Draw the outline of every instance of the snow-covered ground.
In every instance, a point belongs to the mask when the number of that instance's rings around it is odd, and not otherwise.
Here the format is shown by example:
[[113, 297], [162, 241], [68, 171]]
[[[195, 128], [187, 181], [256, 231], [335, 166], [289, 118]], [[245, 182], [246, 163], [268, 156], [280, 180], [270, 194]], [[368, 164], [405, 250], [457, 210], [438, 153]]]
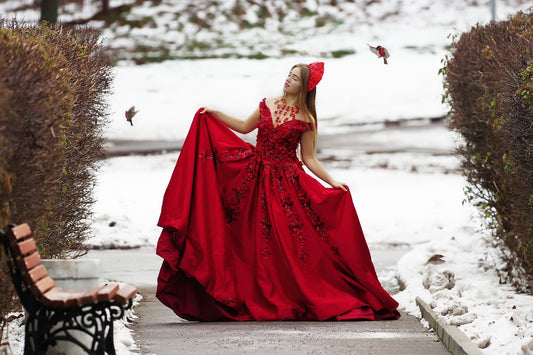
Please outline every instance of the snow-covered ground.
[[[317, 1], [307, 0], [308, 7], [322, 16], [332, 13], [344, 21], [316, 28], [302, 20], [301, 36], [282, 36], [266, 24], [265, 29], [235, 30], [232, 24], [217, 23], [213, 33], [186, 25], [181, 32], [190, 34], [197, 30], [199, 38], [222, 36], [244, 55], [254, 54], [260, 48], [271, 57], [263, 60], [230, 59], [179, 60], [135, 67], [131, 61], [121, 61], [117, 67], [111, 104], [111, 121], [105, 132], [108, 139], [184, 139], [195, 111], [201, 106], [215, 107], [235, 116], [245, 117], [253, 111], [261, 98], [280, 94], [284, 78], [293, 63], [321, 60], [326, 62], [325, 76], [318, 88], [319, 135], [363, 131], [379, 121], [443, 116], [449, 109], [441, 103], [442, 79], [437, 74], [449, 43], [448, 34], [464, 30], [476, 23], [490, 21], [489, 0], [435, 2], [428, 0], [409, 0], [373, 1], [362, 13], [346, 1], [343, 13]], [[516, 293], [505, 280], [505, 264], [499, 250], [494, 248], [474, 208], [462, 204], [465, 181], [456, 171], [459, 165], [456, 157], [408, 151], [400, 153], [367, 154], [328, 147], [320, 154], [341, 157], [343, 162], [326, 162], [325, 166], [335, 177], [349, 185], [370, 247], [388, 243], [404, 245], [411, 250], [399, 261], [396, 272], [379, 275], [383, 278], [398, 277], [407, 287], [394, 296], [404, 311], [419, 315], [414, 299], [419, 295], [451, 324], [456, 324], [488, 354], [533, 354], [533, 297]], [[173, 154], [109, 159], [98, 174], [92, 245], [134, 246], [155, 244], [160, 233], [156, 225], [162, 197], [178, 155]], [[129, 15], [133, 18], [151, 14], [159, 14], [157, 26], [148, 29], [114, 26], [105, 30], [106, 41], [116, 48], [128, 48], [140, 43], [179, 42], [180, 31], [163, 20], [179, 10], [183, 0], [162, 0], [160, 7], [141, 6]], [[425, 131], [392, 134], [386, 130], [369, 132], [364, 140], [385, 145], [436, 148], [452, 151], [457, 138], [446, 130], [428, 126]], [[497, 1], [498, 18], [503, 18], [518, 10], [532, 7], [531, 1]], [[385, 45], [392, 53], [387, 67], [367, 50], [367, 43]], [[124, 120], [123, 112], [133, 104], [140, 110], [131, 126]], [[297, 33], [298, 26], [290, 13], [283, 21], [289, 32]], [[348, 48], [355, 53], [334, 59], [327, 53]], [[296, 50], [296, 55], [281, 57], [276, 42], [282, 47]], [[4, 17], [14, 2], [0, 2], [0, 14]], [[18, 14], [18, 18], [35, 19], [35, 11]], [[183, 49], [169, 45], [176, 55], [187, 56]], [[427, 263], [428, 259], [438, 254], [443, 263]], [[129, 1], [111, 0], [112, 6]], [[214, 54], [217, 49], [210, 48], [207, 54]], [[88, 13], [95, 7], [82, 10]]]
[[[294, 64], [302, 62], [307, 63], [318, 59], [311, 57], [288, 57], [290, 58], [257, 60], [237, 59], [183, 60], [137, 66], [120, 66], [116, 68], [115, 93], [112, 102], [112, 120], [106, 131], [106, 137], [120, 139], [164, 139], [168, 140], [184, 138], [196, 110], [204, 105], [219, 109], [239, 117], [246, 117], [253, 112], [262, 98], [281, 95], [284, 78]], [[438, 56], [410, 53], [390, 59], [390, 65], [386, 66], [365, 48], [366, 43], [362, 42], [364, 54], [326, 60], [324, 77], [317, 94], [317, 106], [320, 126], [324, 133], [333, 132], [339, 128], [346, 131], [346, 125], [423, 117], [437, 117], [445, 114], [448, 108], [441, 104], [442, 79], [436, 74], [442, 65]], [[135, 130], [125, 124], [124, 111], [132, 105], [141, 110], [134, 119]]]

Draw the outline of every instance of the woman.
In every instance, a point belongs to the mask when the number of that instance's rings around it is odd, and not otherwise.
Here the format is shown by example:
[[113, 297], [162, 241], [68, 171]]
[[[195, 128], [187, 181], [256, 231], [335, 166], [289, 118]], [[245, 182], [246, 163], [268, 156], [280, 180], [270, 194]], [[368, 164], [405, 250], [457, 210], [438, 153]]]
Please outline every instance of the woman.
[[[315, 147], [317, 124], [315, 106], [316, 86], [323, 75], [323, 63], [295, 64], [286, 80], [282, 97], [262, 100], [257, 110], [244, 121], [207, 108], [200, 109], [195, 116], [166, 192], [158, 225], [163, 228], [156, 251], [164, 259], [158, 279], [157, 297], [183, 319], [208, 321], [227, 320], [371, 320], [399, 318], [397, 303], [381, 286], [377, 278], [350, 194], [346, 186], [331, 177], [316, 158]], [[246, 143], [233, 133], [228, 127], [240, 133], [247, 133], [258, 127], [256, 146]], [[303, 170], [302, 161], [314, 174], [333, 188], [326, 188]], [[297, 148], [300, 144], [302, 162], [297, 155]]]

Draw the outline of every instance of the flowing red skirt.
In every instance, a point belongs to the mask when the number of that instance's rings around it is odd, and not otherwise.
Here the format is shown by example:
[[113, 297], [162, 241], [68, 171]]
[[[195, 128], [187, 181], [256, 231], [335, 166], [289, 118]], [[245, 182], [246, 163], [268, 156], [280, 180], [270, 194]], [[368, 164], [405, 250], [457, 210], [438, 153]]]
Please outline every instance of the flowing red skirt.
[[[380, 286], [350, 194], [337, 189], [325, 188], [298, 165], [276, 166], [264, 163], [259, 159], [254, 146], [245, 142], [214, 117], [197, 113], [190, 129], [164, 197], [159, 224], [163, 228], [157, 247], [157, 254], [164, 258], [158, 279], [157, 298], [181, 317], [190, 320], [212, 321], [227, 320], [369, 320], [396, 319], [401, 316], [396, 310], [398, 303]], [[249, 190], [242, 191], [244, 181]], [[231, 207], [238, 206], [238, 212]]]

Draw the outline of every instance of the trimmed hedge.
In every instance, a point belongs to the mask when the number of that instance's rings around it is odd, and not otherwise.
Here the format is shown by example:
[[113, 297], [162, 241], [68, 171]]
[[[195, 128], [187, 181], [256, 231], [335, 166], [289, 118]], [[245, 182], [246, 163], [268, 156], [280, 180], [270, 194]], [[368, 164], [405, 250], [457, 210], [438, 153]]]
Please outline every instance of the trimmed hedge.
[[[106, 95], [110, 92], [112, 60], [100, 43], [97, 32], [88, 28], [69, 28], [41, 26], [0, 21], [0, 226], [4, 227], [11, 222], [19, 223], [28, 222], [33, 229], [35, 239], [42, 254], [48, 258], [76, 257], [84, 253], [84, 242], [89, 236], [89, 219], [93, 202], [92, 192], [95, 181], [95, 172], [104, 156], [102, 129], [106, 121], [107, 110]], [[13, 298], [11, 283], [4, 269], [0, 271], [0, 312], [3, 320]], [[5, 269], [5, 260], [0, 260], [1, 267]]]
[[452, 108], [450, 127], [462, 135], [465, 143], [458, 151], [462, 156], [462, 166], [469, 185], [466, 190], [467, 199], [481, 209], [496, 238], [503, 240], [514, 254], [510, 261], [516, 270], [523, 270], [521, 278], [526, 280], [531, 291], [533, 271], [533, 14], [519, 13], [507, 21], [493, 22], [487, 25], [477, 25], [454, 41], [451, 58], [447, 58], [443, 71], [444, 75], [445, 96]]

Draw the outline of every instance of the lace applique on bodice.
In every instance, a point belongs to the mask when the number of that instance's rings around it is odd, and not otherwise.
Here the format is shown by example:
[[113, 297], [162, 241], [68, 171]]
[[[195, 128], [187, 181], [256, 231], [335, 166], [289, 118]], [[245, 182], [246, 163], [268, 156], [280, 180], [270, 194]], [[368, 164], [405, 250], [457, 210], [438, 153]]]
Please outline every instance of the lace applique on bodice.
[[308, 123], [304, 121], [295, 119], [287, 121], [274, 127], [271, 111], [263, 99], [260, 105], [260, 117], [258, 125], [258, 129], [256, 149], [256, 153], [261, 160], [265, 163], [283, 163], [285, 162], [301, 164], [296, 154], [297, 148], [303, 132], [308, 129]]

